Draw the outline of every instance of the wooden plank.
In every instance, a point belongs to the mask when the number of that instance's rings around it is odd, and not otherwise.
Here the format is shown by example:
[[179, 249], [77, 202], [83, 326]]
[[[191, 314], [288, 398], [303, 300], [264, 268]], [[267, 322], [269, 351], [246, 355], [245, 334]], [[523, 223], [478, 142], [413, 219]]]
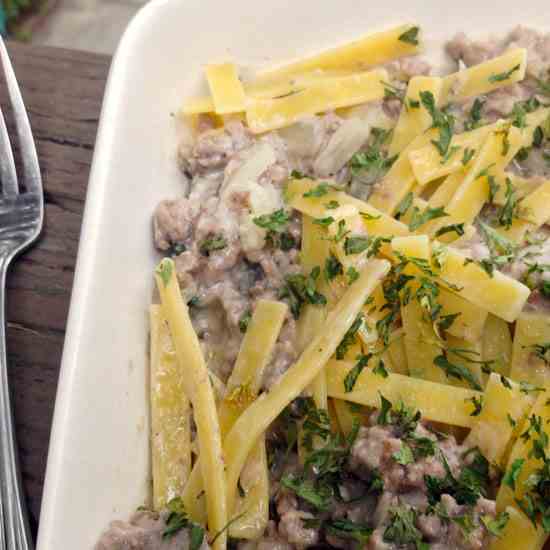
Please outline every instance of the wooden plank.
[[[31, 526], [35, 533], [39, 515], [49, 439], [58, 375], [88, 177], [104, 88], [110, 62], [109, 57], [89, 53], [11, 43], [8, 47], [33, 129], [43, 176], [45, 192], [45, 228], [40, 241], [14, 264], [7, 281], [7, 340], [9, 371], [24, 486], [29, 506]], [[5, 85], [0, 82], [0, 103], [5, 111], [8, 103]], [[12, 125], [8, 119], [10, 134], [14, 134]]]

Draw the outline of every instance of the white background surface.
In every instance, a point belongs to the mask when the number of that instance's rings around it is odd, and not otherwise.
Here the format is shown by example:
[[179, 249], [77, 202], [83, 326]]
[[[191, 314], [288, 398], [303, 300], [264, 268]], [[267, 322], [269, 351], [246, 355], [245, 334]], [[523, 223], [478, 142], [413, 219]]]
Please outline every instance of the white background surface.
[[520, 16], [515, 2], [502, 0], [496, 10], [493, 3], [467, 0], [457, 2], [394, 0], [380, 2], [349, 0], [279, 0], [275, 2], [252, 0], [157, 0], [147, 5], [136, 17], [123, 38], [112, 67], [101, 120], [87, 201], [57, 400], [40, 525], [38, 550], [90, 550], [111, 519], [126, 519], [149, 495], [149, 469], [147, 385], [147, 310], [152, 288], [152, 269], [157, 258], [151, 244], [151, 213], [159, 199], [179, 196], [181, 181], [175, 165], [176, 131], [171, 113], [177, 110], [185, 96], [198, 91], [202, 64], [233, 56], [239, 63], [256, 65], [309, 53], [394, 24], [414, 21], [422, 25], [431, 49], [462, 28], [475, 37], [509, 29], [520, 21], [540, 28], [540, 21], [550, 25], [550, 5], [547, 0], [522, 2]]

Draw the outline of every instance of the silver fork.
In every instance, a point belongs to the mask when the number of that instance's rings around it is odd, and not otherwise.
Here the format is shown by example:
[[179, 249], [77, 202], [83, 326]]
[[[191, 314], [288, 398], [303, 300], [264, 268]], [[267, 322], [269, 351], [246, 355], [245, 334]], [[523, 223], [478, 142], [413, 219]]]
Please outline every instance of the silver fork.
[[[44, 210], [42, 186], [37, 155], [27, 115], [11, 63], [4, 43], [0, 37], [0, 59], [3, 69], [16, 127], [23, 170], [18, 179], [9, 137], [4, 118], [0, 109], [0, 176], [1, 186], [0, 201], [0, 498], [0, 550], [31, 550], [34, 546], [30, 532], [19, 469], [8, 380], [5, 338], [5, 296], [6, 274], [10, 262], [39, 236], [42, 227]], [[19, 181], [23, 184], [24, 190], [19, 188]]]

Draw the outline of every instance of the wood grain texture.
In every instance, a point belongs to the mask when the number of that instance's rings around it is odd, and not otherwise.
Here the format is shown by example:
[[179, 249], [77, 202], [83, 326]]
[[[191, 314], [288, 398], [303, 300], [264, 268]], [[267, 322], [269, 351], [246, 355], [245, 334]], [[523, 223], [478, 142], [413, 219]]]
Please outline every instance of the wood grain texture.
[[[9, 371], [23, 479], [31, 517], [31, 524], [35, 533], [39, 515], [53, 409], [86, 190], [100, 110], [110, 59], [106, 56], [60, 49], [9, 44], [8, 48], [32, 125], [42, 171], [46, 203], [44, 231], [39, 242], [13, 265], [8, 277], [7, 306], [7, 342]], [[0, 84], [0, 103], [5, 115], [9, 105], [3, 80]]]

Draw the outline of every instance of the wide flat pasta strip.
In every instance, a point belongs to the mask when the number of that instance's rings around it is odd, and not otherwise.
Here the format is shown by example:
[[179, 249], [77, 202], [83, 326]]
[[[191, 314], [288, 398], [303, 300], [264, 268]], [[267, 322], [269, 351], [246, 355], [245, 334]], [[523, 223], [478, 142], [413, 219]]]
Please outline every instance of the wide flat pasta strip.
[[240, 477], [240, 484], [245, 496], [237, 499], [233, 514], [233, 520], [229, 528], [229, 535], [235, 539], [242, 539], [255, 540], [262, 536], [267, 526], [269, 519], [269, 468], [265, 440], [265, 436], [261, 435], [250, 454]]
[[[514, 321], [519, 315], [530, 293], [529, 289], [521, 283], [497, 271], [496, 270], [491, 278], [479, 265], [467, 261], [468, 258], [452, 246], [445, 247], [435, 241], [432, 245], [432, 258], [435, 251], [439, 251], [441, 267], [438, 271], [438, 277], [444, 285], [452, 285], [456, 288], [455, 292], [460, 296], [481, 308], [509, 322]], [[419, 252], [414, 240], [406, 240], [407, 248], [402, 248], [403, 253], [410, 257], [415, 257]]]
[[[311, 217], [303, 215], [302, 220], [302, 232], [301, 263], [304, 273], [309, 273], [318, 265], [322, 270], [330, 253], [326, 232], [322, 227], [315, 223]], [[311, 304], [307, 304], [298, 320], [297, 333], [299, 350], [303, 351], [322, 325], [326, 317], [327, 308], [321, 308]], [[321, 371], [315, 379], [310, 387], [317, 409], [326, 409], [328, 408], [325, 371]], [[328, 285], [323, 279], [320, 290], [326, 297], [330, 297]]]
[[406, 351], [404, 331], [401, 329], [396, 329], [391, 335], [387, 352], [393, 365], [392, 372], [405, 375], [409, 374], [407, 355]]
[[547, 539], [548, 535], [541, 526], [535, 527], [529, 519], [520, 511], [513, 507], [507, 507], [505, 511], [508, 513], [509, 518], [499, 538], [494, 536], [488, 550], [542, 550]]
[[[503, 172], [503, 173], [496, 178], [500, 181], [504, 181], [509, 179], [513, 187], [515, 194], [518, 199], [522, 199], [537, 189], [542, 183], [540, 178], [524, 178], [511, 172]], [[496, 205], [503, 206], [506, 202], [506, 194], [505, 196], [506, 186], [501, 185], [495, 194], [493, 201]]]
[[331, 399], [332, 405], [333, 405], [340, 431], [346, 436], [352, 432], [353, 427], [356, 422], [362, 423], [364, 419], [360, 412], [353, 412], [349, 402], [337, 399]]
[[[470, 342], [474, 342], [480, 339], [488, 312], [471, 303], [464, 298], [450, 291], [445, 288], [441, 288], [438, 298], [438, 302], [442, 307], [442, 315], [447, 315], [460, 313], [448, 330], [451, 335], [464, 339]], [[431, 247], [428, 252], [425, 248], [426, 237], [421, 235], [420, 240], [416, 239], [411, 241], [408, 237], [403, 241], [396, 237], [392, 242], [392, 246], [402, 244], [405, 248], [400, 251], [408, 255], [412, 255], [406, 253], [405, 250], [414, 250], [415, 256], [430, 260]], [[421, 199], [415, 199], [414, 204], [418, 204]], [[425, 340], [426, 335], [421, 338]]]
[[413, 141], [415, 137], [427, 130], [432, 124], [432, 119], [428, 111], [420, 104], [419, 92], [431, 92], [437, 104], [439, 100], [440, 93], [442, 86], [442, 79], [437, 77], [419, 76], [414, 76], [409, 80], [403, 106], [396, 125], [393, 130], [389, 151], [390, 156], [398, 154]]
[[[416, 298], [411, 298], [408, 303], [401, 306], [401, 314], [405, 336], [404, 339], [409, 375], [440, 383], [448, 383], [445, 372], [434, 364], [434, 358], [441, 354], [441, 345], [432, 324], [425, 321], [425, 312]], [[416, 252], [415, 257], [429, 262], [431, 255], [431, 247], [427, 235], [393, 238], [392, 247], [399, 254], [413, 245]], [[404, 270], [404, 274], [416, 277], [421, 277], [422, 273], [419, 268], [409, 263]], [[419, 289], [418, 279], [413, 279], [408, 285], [413, 294]], [[411, 240], [415, 243], [406, 243]]]
[[[507, 132], [495, 133], [489, 135], [478, 153], [475, 157], [464, 179], [449, 202], [445, 209], [455, 223], [464, 223], [469, 224], [473, 223], [483, 206], [489, 200], [489, 177], [494, 174], [494, 170], [504, 167], [520, 148], [522, 141], [522, 134], [517, 128], [511, 127]], [[444, 217], [436, 223], [436, 228], [447, 224]], [[506, 154], [502, 154], [507, 150]]]
[[[288, 310], [287, 305], [281, 302], [266, 300], [258, 300], [243, 340], [232, 372], [227, 383], [226, 397], [219, 406], [219, 421], [223, 440], [241, 413], [256, 397], [260, 390], [265, 369], [272, 355], [273, 350]], [[240, 507], [246, 505], [246, 511], [238, 521], [232, 524], [230, 532], [237, 529], [243, 538], [251, 538], [252, 525], [261, 526], [265, 517], [265, 504], [261, 498], [261, 490], [269, 482], [261, 476], [268, 475], [263, 466], [266, 451], [259, 448], [264, 444], [260, 441], [249, 459], [244, 471], [245, 475], [250, 471], [256, 472], [257, 484], [250, 484], [250, 489], [245, 498], [237, 500]], [[185, 488], [183, 499], [187, 511], [195, 521], [205, 521], [206, 513], [201, 495], [203, 491], [202, 479], [199, 474], [201, 459], [200, 455], [193, 468], [190, 479]], [[258, 537], [262, 530], [255, 532]], [[264, 497], [268, 498], [267, 492]]]
[[246, 114], [248, 126], [253, 133], [261, 133], [288, 126], [306, 116], [339, 108], [351, 106], [384, 98], [384, 83], [388, 76], [384, 69], [377, 69], [372, 71], [327, 79], [321, 84], [317, 84], [285, 97], [270, 99], [250, 99], [247, 103]]
[[[429, 199], [428, 203], [431, 208], [443, 207], [447, 205], [466, 176], [466, 169], [461, 169], [454, 172], [445, 178]], [[431, 227], [430, 222], [425, 227]]]
[[[407, 226], [375, 208], [371, 204], [358, 199], [341, 191], [331, 190], [328, 186], [326, 193], [319, 197], [311, 196], [304, 196], [322, 184], [318, 181], [306, 179], [294, 179], [288, 183], [286, 191], [286, 200], [289, 205], [302, 213], [315, 218], [321, 218], [329, 216], [337, 217], [333, 210], [326, 208], [330, 201], [335, 201], [339, 204], [341, 209], [352, 207], [354, 214], [362, 213], [367, 215], [361, 217], [363, 227], [367, 234], [385, 237], [402, 236], [410, 234]], [[392, 253], [389, 245], [383, 244], [380, 251], [383, 255], [391, 257]]]
[[[508, 462], [507, 468], [510, 468], [513, 463], [519, 459], [523, 459], [524, 463], [515, 480], [515, 489], [513, 489], [505, 483], [502, 483], [497, 494], [496, 503], [498, 513], [510, 506], [518, 509], [516, 499], [521, 499], [526, 494], [527, 490], [525, 482], [536, 470], [542, 466], [542, 461], [532, 455], [533, 437], [525, 438], [519, 437], [516, 441], [512, 449]], [[541, 430], [548, 434], [548, 425], [550, 421], [550, 407], [548, 403], [548, 399], [547, 392], [541, 392], [529, 413], [529, 417], [540, 417], [540, 421]], [[528, 428], [528, 421], [523, 426]]]
[[327, 379], [329, 396], [338, 399], [349, 401], [371, 407], [380, 407], [380, 394], [395, 404], [402, 400], [407, 406], [419, 411], [424, 419], [456, 426], [470, 427], [474, 424], [472, 397], [478, 399], [482, 396], [481, 392], [438, 383], [393, 373], [389, 373], [387, 378], [374, 373], [371, 369], [365, 369], [359, 376], [351, 392], [345, 392], [344, 379], [353, 367], [353, 363], [332, 360], [327, 366]]
[[[167, 319], [180, 368], [188, 374], [182, 378], [185, 392], [191, 399], [199, 444], [202, 468], [202, 475], [206, 497], [209, 530], [213, 533], [219, 533], [225, 526], [228, 520], [226, 501], [226, 490], [223, 467], [224, 461], [221, 442], [221, 436], [214, 395], [198, 339], [191, 322], [187, 306], [183, 301], [176, 277], [174, 262], [169, 259], [164, 259], [157, 268], [156, 277], [157, 286], [160, 294], [163, 312]], [[226, 547], [227, 534], [223, 532], [218, 537], [213, 548], [221, 550]]]
[[390, 263], [382, 260], [372, 260], [365, 268], [358, 279], [348, 290], [329, 315], [322, 329], [314, 338], [295, 364], [286, 371], [277, 384], [268, 393], [264, 393], [246, 409], [236, 422], [224, 441], [224, 447], [226, 459], [226, 481], [228, 500], [228, 508], [232, 509], [236, 497], [237, 483], [247, 457], [255, 442], [282, 410], [308, 386], [324, 366], [359, 313], [366, 299], [390, 269]]
[[548, 355], [542, 351], [537, 352], [536, 346], [542, 346], [550, 344], [550, 319], [545, 312], [522, 312], [516, 322], [513, 345], [512, 360], [510, 375], [516, 381], [526, 381], [535, 384], [550, 384], [550, 372]]
[[364, 69], [370, 66], [378, 65], [403, 56], [412, 55], [420, 51], [419, 43], [415, 44], [411, 41], [407, 41], [399, 38], [412, 29], [414, 25], [406, 24], [394, 28], [367, 35], [351, 42], [303, 59], [278, 67], [261, 71], [258, 75], [258, 80], [271, 81], [276, 81], [288, 76], [301, 74], [319, 70], [355, 71]]
[[550, 180], [543, 183], [538, 187], [522, 199], [519, 204], [520, 206], [518, 214], [519, 217], [531, 223], [535, 228], [539, 228], [550, 219]]
[[448, 247], [446, 257], [440, 272], [440, 277], [442, 281], [456, 285], [460, 290], [456, 292], [462, 297], [476, 305], [480, 308], [493, 314], [509, 322], [513, 322], [519, 315], [530, 293], [529, 289], [521, 283], [495, 270], [492, 278], [481, 267], [474, 263], [464, 264], [468, 258], [452, 247]]
[[446, 331], [452, 335], [474, 343], [480, 339], [483, 333], [486, 320], [489, 314], [486, 310], [482, 309], [464, 298], [442, 287], [437, 301], [442, 307], [442, 315], [460, 314]]
[[216, 114], [220, 114], [237, 113], [245, 110], [246, 103], [246, 99], [243, 86], [239, 79], [236, 66], [232, 63], [225, 63], [214, 65], [208, 65], [205, 70]]
[[387, 214], [392, 214], [403, 199], [414, 186], [416, 182], [416, 178], [413, 172], [409, 159], [409, 152], [429, 144], [432, 140], [437, 138], [438, 132], [436, 129], [431, 129], [419, 135], [410, 143], [403, 150], [386, 175], [376, 185], [373, 192], [369, 198], [369, 202], [377, 209]]
[[504, 376], [509, 376], [510, 372], [512, 355], [512, 340], [508, 323], [502, 319], [491, 314], [487, 317], [483, 330], [482, 341], [482, 359], [485, 361], [493, 361], [491, 366], [492, 370]]
[[[419, 185], [424, 185], [433, 180], [455, 173], [464, 169], [465, 165], [465, 151], [475, 155], [481, 148], [483, 144], [491, 133], [503, 131], [510, 127], [510, 122], [506, 120], [499, 120], [494, 123], [477, 128], [473, 130], [453, 135], [449, 149], [456, 148], [456, 152], [443, 161], [438, 151], [431, 143], [412, 149], [408, 154], [412, 171]], [[525, 128], [521, 129], [520, 147], [530, 147], [534, 129], [544, 122], [550, 113], [550, 108], [541, 108], [531, 113], [528, 113], [525, 118]], [[494, 167], [494, 172], [499, 180], [504, 181], [504, 168], [518, 151], [517, 146], [508, 151], [499, 165]], [[504, 204], [504, 185], [496, 194], [495, 203]], [[465, 166], [469, 167], [472, 163], [472, 159]], [[512, 180], [516, 181], [517, 176], [512, 176]]]
[[523, 48], [516, 48], [507, 51], [502, 55], [446, 76], [443, 79], [442, 104], [460, 101], [468, 98], [485, 94], [500, 88], [520, 81], [524, 79], [527, 63], [527, 50]]
[[184, 392], [182, 378], [185, 374], [176, 358], [169, 330], [159, 305], [151, 305], [150, 310], [151, 410], [153, 497], [154, 510], [162, 510], [170, 500], [180, 495], [189, 476], [191, 468], [191, 427], [190, 418], [191, 414], [190, 403]]
[[450, 150], [457, 148], [458, 150], [443, 161], [439, 152], [431, 143], [410, 149], [408, 153], [408, 158], [410, 162], [413, 174], [420, 185], [424, 185], [429, 182], [456, 172], [464, 167], [464, 150], [469, 149], [470, 151], [477, 152], [491, 133], [505, 126], [506, 121], [498, 121], [498, 122], [480, 127], [473, 130], [453, 135], [449, 148]]
[[506, 238], [514, 243], [521, 244], [524, 240], [529, 232], [536, 231], [550, 219], [550, 181], [546, 181], [525, 196], [519, 203], [519, 207], [517, 213], [518, 218], [514, 217], [510, 226], [506, 227], [500, 226], [496, 228], [499, 233]]
[[514, 426], [510, 421], [510, 417], [514, 422], [521, 423], [533, 403], [533, 398], [529, 395], [521, 392], [520, 385], [509, 381], [510, 388], [503, 384], [499, 374], [491, 373], [483, 397], [481, 413], [477, 416], [470, 432], [465, 441], [467, 447], [478, 447], [490, 463], [505, 467], [505, 453], [514, 432]]
[[181, 110], [182, 114], [187, 116], [200, 114], [207, 113], [215, 113], [215, 107], [214, 102], [212, 98], [207, 96], [202, 97], [194, 97], [186, 99]]

